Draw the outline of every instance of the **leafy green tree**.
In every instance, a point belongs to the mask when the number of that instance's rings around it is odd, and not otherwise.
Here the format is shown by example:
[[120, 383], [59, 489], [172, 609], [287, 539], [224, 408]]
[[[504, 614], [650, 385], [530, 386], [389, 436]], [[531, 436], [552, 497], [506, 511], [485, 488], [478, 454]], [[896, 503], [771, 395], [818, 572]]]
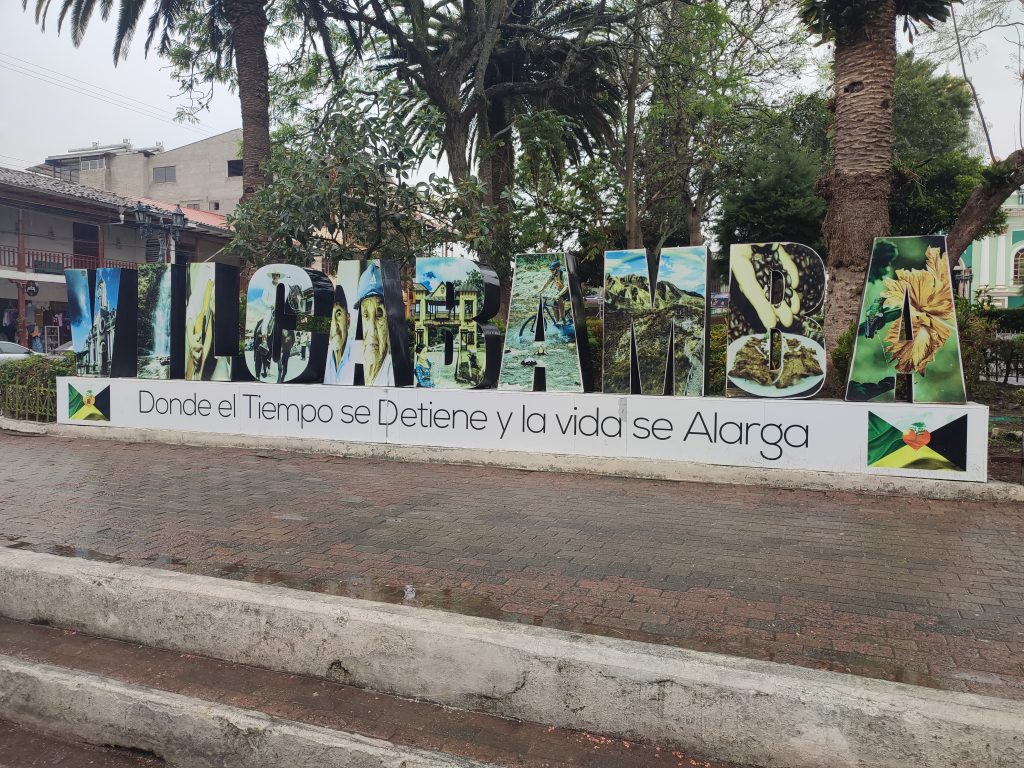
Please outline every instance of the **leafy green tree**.
[[[755, 126], [769, 104], [765, 94], [800, 69], [799, 44], [792, 37], [790, 6], [777, 0], [717, 0], [698, 4], [666, 3], [651, 10], [635, 36], [641, 55], [632, 59], [625, 75], [627, 93], [636, 93], [639, 113], [635, 127], [625, 125], [623, 174], [626, 190], [635, 176], [635, 218], [627, 198], [627, 239], [631, 247], [645, 245], [656, 250], [666, 244], [703, 244], [705, 227], [726, 181], [744, 176], [747, 158], [738, 150], [740, 139]], [[636, 131], [635, 170], [630, 171], [631, 129]], [[639, 78], [630, 70], [639, 66]]]
[[[976, 154], [972, 132], [972, 96], [969, 86], [962, 78], [941, 73], [934, 62], [905, 53], [898, 56], [894, 89], [894, 169], [893, 188], [889, 203], [892, 231], [896, 234], [927, 234], [950, 231], [975, 188], [984, 183], [985, 162]], [[998, 232], [1005, 223], [1005, 213], [997, 209], [978, 235]]]
[[514, 248], [517, 253], [534, 251], [567, 250], [574, 252], [580, 262], [591, 262], [607, 249], [619, 245], [622, 235], [621, 182], [607, 152], [599, 151], [583, 161], [575, 164], [567, 162], [563, 132], [571, 129], [570, 121], [551, 112], [539, 112], [518, 121], [517, 128], [522, 147], [518, 163], [515, 188], [511, 197]]
[[746, 159], [743, 179], [733, 180], [724, 185], [715, 236], [726, 255], [731, 244], [781, 240], [801, 242], [823, 253], [821, 225], [826, 203], [815, 193], [815, 184], [822, 167], [823, 158], [818, 150], [801, 143], [786, 122], [762, 132], [753, 141], [742, 148]]
[[410, 110], [406, 95], [398, 82], [391, 80], [348, 84], [332, 94], [327, 104], [296, 112], [293, 121], [276, 132], [274, 152], [268, 166], [274, 179], [239, 207], [233, 220], [236, 235], [229, 248], [256, 265], [276, 261], [307, 266], [318, 257], [329, 271], [340, 259], [385, 258], [407, 261], [454, 240], [473, 245], [489, 230], [489, 221], [462, 217], [460, 197], [480, 193], [472, 188], [458, 188], [437, 177], [415, 182], [413, 178], [430, 154], [416, 138], [420, 133], [437, 131], [437, 114], [432, 110]]
[[442, 0], [431, 5], [418, 0], [362, 3], [354, 0], [319, 0], [327, 16], [353, 30], [361, 51], [395, 74], [409, 88], [410, 94], [435, 108], [441, 116], [440, 143], [456, 185], [470, 181], [475, 162], [484, 191], [483, 204], [496, 210], [491, 238], [479, 257], [505, 278], [509, 276], [510, 239], [508, 193], [515, 179], [515, 120], [535, 112], [550, 111], [572, 120], [571, 129], [563, 134], [569, 159], [575, 160], [607, 142], [618, 106], [614, 82], [607, 74], [606, 64], [614, 47], [613, 28], [638, 11], [628, 6], [648, 3], [610, 3], [603, 0], [558, 0], [481, 3], [470, 0]]

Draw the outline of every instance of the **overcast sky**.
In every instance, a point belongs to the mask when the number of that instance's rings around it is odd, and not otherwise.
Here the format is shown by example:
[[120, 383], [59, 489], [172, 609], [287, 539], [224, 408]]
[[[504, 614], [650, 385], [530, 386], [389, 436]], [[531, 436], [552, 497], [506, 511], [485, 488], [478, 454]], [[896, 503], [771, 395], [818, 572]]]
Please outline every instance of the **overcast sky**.
[[[94, 143], [109, 144], [128, 138], [138, 147], [163, 142], [168, 149], [241, 126], [237, 96], [218, 86], [211, 110], [203, 113], [198, 125], [183, 125], [173, 122], [176, 106], [185, 104], [165, 62], [155, 55], [143, 56], [143, 31], [136, 37], [127, 60], [114, 67], [112, 60], [113, 23], [94, 18], [80, 48], [73, 48], [67, 28], [57, 36], [54, 12], [45, 34], [35, 25], [32, 13], [22, 11], [20, 0], [0, 0], [0, 92], [4, 96], [5, 114], [0, 123], [0, 166], [22, 168], [41, 161], [47, 156]], [[1007, 67], [1016, 64], [1016, 46], [995, 33], [988, 34], [988, 53], [968, 67], [982, 96], [997, 155], [1004, 157], [1020, 145], [1018, 113], [1021, 95], [1020, 83]]]

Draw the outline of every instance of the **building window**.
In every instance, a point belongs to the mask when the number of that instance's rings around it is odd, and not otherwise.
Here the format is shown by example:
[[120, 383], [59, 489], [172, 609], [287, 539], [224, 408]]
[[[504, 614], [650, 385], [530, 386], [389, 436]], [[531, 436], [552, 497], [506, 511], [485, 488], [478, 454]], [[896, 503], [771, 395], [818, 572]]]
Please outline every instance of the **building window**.
[[161, 183], [176, 182], [176, 166], [165, 166], [163, 167], [155, 167], [153, 170], [153, 183]]
[[80, 164], [80, 170], [99, 170], [105, 168], [105, 158], [99, 158], [97, 159], [83, 160]]
[[163, 238], [153, 237], [145, 240], [145, 259], [146, 263], [161, 263], [166, 261]]
[[211, 201], [210, 206], [210, 210], [213, 211], [219, 211], [220, 209], [220, 203], [217, 201]]
[[99, 248], [99, 231], [97, 226], [77, 222], [73, 222], [72, 228], [73, 250], [76, 268], [88, 268], [98, 266]]
[[1024, 285], [1024, 248], [1020, 248], [1015, 254], [1013, 260], [1013, 285]]
[[227, 160], [227, 177], [239, 177], [243, 176], [243, 160]]
[[186, 201], [183, 206], [187, 209], [200, 210], [201, 208], [201, 201]]

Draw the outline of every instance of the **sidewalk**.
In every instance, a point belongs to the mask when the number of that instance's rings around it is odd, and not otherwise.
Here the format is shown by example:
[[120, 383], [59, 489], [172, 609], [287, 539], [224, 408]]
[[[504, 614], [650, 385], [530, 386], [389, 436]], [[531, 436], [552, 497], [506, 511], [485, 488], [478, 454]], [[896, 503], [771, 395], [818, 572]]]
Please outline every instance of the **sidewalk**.
[[[495, 765], [532, 768], [741, 768], [733, 763], [705, 759], [675, 749], [460, 710], [373, 692], [334, 682], [264, 670], [238, 664], [0, 619], [0, 655], [186, 696], [210, 706], [224, 705], [258, 712], [291, 722], [319, 726], [388, 742]], [[5, 732], [0, 721], [0, 745]], [[122, 763], [111, 763], [109, 768], [121, 768]], [[142, 765], [163, 765], [162, 760]], [[5, 767], [0, 753], [0, 768]]]
[[120, 751], [71, 743], [36, 733], [0, 720], [0, 768], [119, 768], [165, 768], [166, 764], [161, 760]]
[[216, 448], [129, 444], [95, 440], [0, 434], [4, 481], [0, 509], [0, 544], [52, 553], [107, 559], [427, 607], [827, 669], [953, 690], [1024, 700], [1024, 508], [1016, 504], [940, 501], [617, 478]]

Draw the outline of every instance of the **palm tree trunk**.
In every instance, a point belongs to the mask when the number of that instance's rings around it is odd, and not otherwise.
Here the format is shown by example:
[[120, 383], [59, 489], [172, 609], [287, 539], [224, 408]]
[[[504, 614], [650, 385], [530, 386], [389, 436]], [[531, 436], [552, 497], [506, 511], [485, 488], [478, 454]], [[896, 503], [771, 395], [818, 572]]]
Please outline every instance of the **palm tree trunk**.
[[497, 211], [488, 248], [480, 253], [480, 262], [496, 271], [501, 281], [502, 290], [499, 316], [507, 317], [511, 288], [510, 252], [511, 248], [511, 223], [509, 219], [509, 204], [504, 193], [513, 185], [515, 156], [511, 127], [511, 107], [505, 99], [494, 99], [484, 110], [484, 130], [481, 134], [481, 140], [490, 143], [490, 151], [482, 154], [480, 160], [480, 179], [486, 186], [486, 203]]
[[442, 148], [447, 159], [451, 179], [458, 184], [466, 181], [470, 175], [470, 167], [468, 159], [469, 151], [469, 140], [468, 117], [462, 114], [449, 111], [445, 115], [443, 132], [441, 138]]
[[[825, 314], [825, 335], [828, 348], [834, 349], [838, 337], [849, 329], [858, 315], [873, 239], [890, 233], [889, 203], [893, 149], [893, 129], [892, 106], [896, 61], [896, 13], [894, 0], [881, 0], [874, 16], [857, 39], [838, 38], [835, 47], [835, 116], [833, 126], [834, 158], [832, 168], [819, 182], [819, 191], [829, 204], [822, 229], [828, 253], [829, 292]], [[846, 371], [834, 371], [836, 383], [845, 378]]]
[[705, 206], [703, 200], [699, 199], [692, 203], [688, 208], [687, 214], [688, 244], [692, 246], [704, 245], [705, 239], [702, 230], [702, 223], [704, 218]]
[[243, 139], [243, 202], [269, 180], [262, 166], [270, 159], [271, 151], [269, 105], [269, 70], [265, 39], [268, 23], [263, 0], [225, 0], [224, 10], [232, 31], [241, 110]]
[[637, 127], [636, 112], [640, 64], [640, 42], [634, 37], [634, 49], [630, 60], [627, 81], [627, 93], [626, 120], [624, 142], [624, 191], [626, 214], [626, 248], [634, 249], [643, 247], [644, 243], [636, 192], [636, 174], [635, 167], [636, 161]]

